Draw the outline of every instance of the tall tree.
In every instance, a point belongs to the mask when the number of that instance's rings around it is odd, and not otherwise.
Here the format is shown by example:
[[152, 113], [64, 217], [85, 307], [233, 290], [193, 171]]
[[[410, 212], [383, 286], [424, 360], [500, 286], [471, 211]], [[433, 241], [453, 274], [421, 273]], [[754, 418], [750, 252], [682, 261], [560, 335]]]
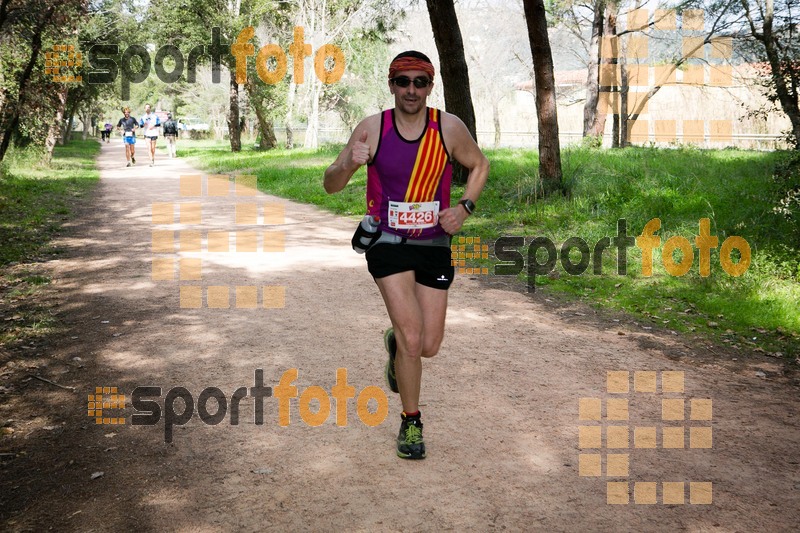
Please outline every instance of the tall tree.
[[777, 100], [790, 121], [792, 130], [791, 136], [796, 150], [800, 150], [800, 46], [798, 42], [800, 38], [800, 3], [795, 0], [783, 0], [782, 9], [776, 16], [774, 0], [741, 0], [751, 35], [763, 48], [763, 53], [769, 65], [771, 88], [770, 99]]
[[524, 11], [533, 61], [539, 140], [539, 170], [545, 195], [565, 192], [563, 184], [561, 162], [553, 61], [547, 28], [546, 12], [543, 0], [523, 0]]
[[[471, 96], [468, 70], [461, 33], [453, 0], [426, 0], [434, 37], [440, 61], [440, 67], [446, 110], [460, 118], [467, 127], [473, 138], [477, 140], [475, 115]], [[466, 182], [466, 171], [458, 164], [454, 169], [453, 174], [454, 181], [462, 184]]]

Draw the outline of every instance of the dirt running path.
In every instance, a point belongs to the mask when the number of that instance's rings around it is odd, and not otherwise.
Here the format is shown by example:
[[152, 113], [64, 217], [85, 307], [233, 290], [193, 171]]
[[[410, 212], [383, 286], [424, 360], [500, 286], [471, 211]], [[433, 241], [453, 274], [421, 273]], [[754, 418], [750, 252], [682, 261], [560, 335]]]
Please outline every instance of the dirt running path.
[[[1, 437], [0, 517], [6, 530], [151, 531], [250, 531], [343, 530], [362, 531], [519, 530], [556, 531], [791, 531], [800, 523], [800, 439], [797, 389], [758, 378], [753, 372], [737, 375], [715, 364], [687, 364], [693, 353], [679, 342], [634, 329], [621, 336], [619, 324], [575, 322], [534, 296], [494, 288], [462, 275], [452, 286], [445, 342], [439, 356], [424, 363], [423, 404], [428, 460], [405, 463], [393, 454], [401, 403], [384, 386], [382, 332], [389, 322], [364, 262], [348, 245], [356, 222], [269, 196], [180, 198], [179, 175], [200, 174], [181, 161], [159, 158], [155, 167], [122, 168], [121, 145], [104, 145], [99, 161], [103, 176], [92, 206], [61, 243], [67, 252], [49, 264], [57, 310], [70, 331], [51, 342], [39, 375], [77, 391], [71, 392], [35, 379], [1, 406], [0, 421], [13, 419], [14, 435]], [[340, 367], [357, 394], [367, 386], [380, 386], [388, 396], [389, 418], [374, 428], [360, 422], [354, 400], [348, 401], [348, 426], [336, 426], [334, 404], [327, 422], [314, 428], [300, 420], [297, 398], [291, 400], [291, 425], [279, 427], [276, 397], [264, 399], [264, 425], [254, 425], [254, 399], [241, 399], [238, 426], [230, 425], [230, 414], [217, 426], [206, 425], [197, 417], [175, 429], [171, 445], [164, 442], [164, 418], [155, 426], [131, 426], [130, 394], [136, 386], [185, 387], [196, 401], [204, 387], [218, 387], [229, 397], [239, 387], [253, 387], [255, 369], [263, 369], [265, 386], [275, 387], [285, 370], [298, 368], [298, 391], [317, 384], [330, 393]], [[175, 254], [155, 257], [203, 258], [202, 282], [152, 280], [152, 203], [202, 201], [202, 225], [159, 226], [176, 230], [231, 231], [254, 228], [234, 225], [235, 203], [283, 204], [285, 242], [284, 253]], [[181, 309], [179, 285], [285, 286], [285, 307], [274, 309]], [[98, 386], [115, 386], [129, 396], [125, 412], [108, 410], [106, 416], [127, 415], [127, 426], [96, 425], [86, 412], [87, 396]], [[579, 450], [581, 427], [631, 427], [629, 448]], [[605, 400], [628, 399], [628, 420], [579, 421], [580, 398]], [[630, 394], [607, 393], [606, 371], [629, 371]], [[607, 481], [630, 483], [629, 505], [607, 504]], [[711, 398], [713, 421], [689, 420], [691, 398]], [[685, 399], [685, 420], [661, 421], [662, 400]], [[633, 393], [636, 371], [657, 371], [656, 392]], [[609, 477], [607, 453], [629, 454], [628, 476]], [[661, 391], [665, 371], [684, 371], [684, 394]], [[634, 427], [655, 427], [655, 449], [634, 448]], [[579, 476], [579, 453], [586, 453], [585, 471], [599, 457], [603, 476]], [[684, 448], [661, 449], [664, 428], [679, 440]], [[664, 505], [664, 482], [671, 482], [665, 496], [682, 495], [683, 505]], [[615, 429], [601, 432], [604, 446], [616, 441]], [[710, 495], [689, 482], [712, 482]], [[711, 505], [690, 504], [690, 498], [711, 498]], [[711, 427], [712, 449], [689, 447], [705, 444]], [[639, 445], [649, 433], [640, 429]], [[638, 374], [640, 387], [649, 375]]]

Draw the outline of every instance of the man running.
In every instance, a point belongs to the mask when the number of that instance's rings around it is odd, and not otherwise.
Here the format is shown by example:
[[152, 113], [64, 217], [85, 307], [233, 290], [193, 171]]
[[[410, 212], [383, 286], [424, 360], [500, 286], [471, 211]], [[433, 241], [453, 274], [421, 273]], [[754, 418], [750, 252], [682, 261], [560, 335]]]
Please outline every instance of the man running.
[[126, 153], [127, 167], [129, 167], [136, 162], [134, 157], [135, 151], [135, 141], [136, 143], [135, 131], [138, 127], [138, 123], [135, 118], [130, 116], [130, 108], [126, 107], [123, 110], [124, 116], [119, 121], [117, 125], [118, 130], [122, 131], [124, 145]]
[[[368, 267], [381, 293], [392, 324], [383, 338], [389, 355], [386, 370], [387, 380], [392, 391], [399, 392], [403, 409], [397, 444], [397, 456], [408, 459], [422, 459], [426, 456], [419, 406], [422, 358], [436, 355], [443, 339], [448, 289], [455, 273], [451, 263], [450, 236], [458, 232], [465, 220], [473, 211], [488, 177], [489, 163], [462, 122], [457, 116], [425, 106], [433, 87], [434, 68], [427, 56], [414, 50], [396, 56], [389, 67], [389, 88], [395, 99], [395, 107], [365, 119], [357, 125], [347, 145], [325, 172], [324, 187], [329, 194], [341, 191], [359, 167], [367, 163], [367, 213], [380, 219], [380, 237], [366, 252]], [[469, 172], [464, 195], [454, 207], [450, 207], [451, 158], [461, 163]]]
[[149, 145], [150, 167], [154, 165], [155, 150], [159, 131], [160, 121], [159, 117], [154, 113], [152, 113], [150, 104], [145, 104], [145, 113], [140, 122], [140, 126], [144, 129], [144, 136]]

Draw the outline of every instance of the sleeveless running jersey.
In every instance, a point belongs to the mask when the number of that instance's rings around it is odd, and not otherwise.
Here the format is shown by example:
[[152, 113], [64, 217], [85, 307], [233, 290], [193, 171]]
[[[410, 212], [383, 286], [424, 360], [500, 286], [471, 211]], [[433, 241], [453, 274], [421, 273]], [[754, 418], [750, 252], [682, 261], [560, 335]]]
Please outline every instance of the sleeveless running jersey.
[[383, 111], [381, 118], [381, 133], [374, 157], [367, 169], [367, 213], [380, 218], [380, 230], [408, 238], [424, 240], [447, 235], [438, 222], [434, 226], [421, 229], [409, 229], [390, 227], [390, 203], [397, 202], [412, 204], [409, 209], [421, 203], [439, 201], [438, 211], [450, 208], [450, 195], [452, 168], [440, 127], [440, 110], [428, 107], [428, 123], [421, 136], [413, 141], [406, 140], [400, 135], [395, 124], [393, 108]]

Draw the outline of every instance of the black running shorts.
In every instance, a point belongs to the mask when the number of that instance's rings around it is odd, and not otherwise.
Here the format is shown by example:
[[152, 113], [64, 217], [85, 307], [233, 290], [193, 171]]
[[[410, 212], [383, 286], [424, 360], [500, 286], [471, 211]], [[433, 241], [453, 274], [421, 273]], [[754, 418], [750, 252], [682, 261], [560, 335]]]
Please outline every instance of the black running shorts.
[[454, 268], [451, 263], [451, 251], [449, 247], [441, 246], [430, 246], [407, 244], [380, 243], [371, 247], [366, 253], [369, 273], [376, 279], [407, 271], [414, 271], [416, 282], [431, 288], [447, 290], [453, 281], [454, 275]]

